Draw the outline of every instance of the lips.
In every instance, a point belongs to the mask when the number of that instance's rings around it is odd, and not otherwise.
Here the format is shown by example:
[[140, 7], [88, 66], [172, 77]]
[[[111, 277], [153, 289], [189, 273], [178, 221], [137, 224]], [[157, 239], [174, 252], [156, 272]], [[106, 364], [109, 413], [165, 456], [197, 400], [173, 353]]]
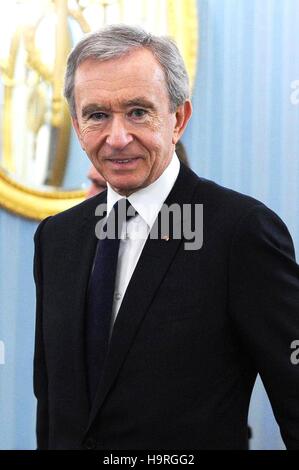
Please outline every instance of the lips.
[[131, 157], [129, 158], [109, 158], [106, 160], [107, 162], [112, 168], [117, 169], [136, 169], [139, 164], [140, 159], [141, 161], [141, 157]]
[[132, 161], [134, 161], [140, 158], [141, 157], [131, 157], [129, 158], [109, 158], [106, 160], [113, 162], [122, 164], [123, 163], [128, 163]]
[[123, 159], [121, 160], [112, 160], [113, 162], [121, 164], [126, 164], [131, 162], [132, 161], [137, 159]]

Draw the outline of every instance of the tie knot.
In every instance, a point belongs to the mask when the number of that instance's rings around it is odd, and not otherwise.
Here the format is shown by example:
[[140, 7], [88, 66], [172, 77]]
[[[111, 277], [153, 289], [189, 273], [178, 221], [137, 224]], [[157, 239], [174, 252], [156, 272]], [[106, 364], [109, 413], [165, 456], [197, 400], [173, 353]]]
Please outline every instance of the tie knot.
[[[114, 212], [114, 216], [112, 213], [112, 217], [117, 218], [119, 222], [123, 223], [125, 220], [127, 221], [136, 216], [137, 212], [131, 204], [128, 199], [124, 198], [122, 198], [115, 203], [113, 207]], [[111, 214], [110, 212], [109, 217], [109, 219]]]
[[137, 215], [137, 212], [126, 198], [122, 198], [115, 203], [111, 210], [105, 224], [104, 224], [100, 238], [117, 239], [121, 237], [122, 230], [124, 224]]

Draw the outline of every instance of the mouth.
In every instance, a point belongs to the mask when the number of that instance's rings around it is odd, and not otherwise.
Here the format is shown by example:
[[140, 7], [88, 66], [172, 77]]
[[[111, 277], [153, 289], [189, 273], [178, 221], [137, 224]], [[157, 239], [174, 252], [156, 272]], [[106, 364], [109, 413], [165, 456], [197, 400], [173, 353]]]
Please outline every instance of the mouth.
[[112, 167], [117, 168], [133, 168], [137, 165], [139, 160], [141, 160], [141, 157], [132, 157], [128, 158], [108, 158], [107, 161]]

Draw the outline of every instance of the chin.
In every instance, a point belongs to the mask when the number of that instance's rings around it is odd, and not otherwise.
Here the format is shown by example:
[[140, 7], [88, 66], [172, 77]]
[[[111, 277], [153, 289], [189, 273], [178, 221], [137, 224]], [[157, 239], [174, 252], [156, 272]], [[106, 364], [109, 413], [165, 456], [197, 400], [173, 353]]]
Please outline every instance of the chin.
[[127, 197], [131, 194], [139, 189], [140, 188], [125, 187], [121, 187], [113, 186], [113, 189], [118, 193], [123, 196]]
[[143, 181], [135, 181], [137, 180], [131, 181], [120, 181], [119, 179], [115, 180], [111, 179], [110, 182], [108, 179], [108, 181], [112, 188], [120, 194], [128, 196], [130, 194], [134, 192], [143, 187]]

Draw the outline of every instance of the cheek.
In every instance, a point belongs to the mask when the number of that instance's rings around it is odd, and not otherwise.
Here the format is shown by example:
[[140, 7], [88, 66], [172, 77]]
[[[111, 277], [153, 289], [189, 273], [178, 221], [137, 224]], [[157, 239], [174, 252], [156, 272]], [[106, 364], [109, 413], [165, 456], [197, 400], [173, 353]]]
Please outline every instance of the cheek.
[[102, 141], [101, 132], [99, 129], [94, 126], [88, 126], [90, 127], [83, 128], [81, 131], [81, 142], [83, 142], [86, 149], [91, 149], [91, 150], [95, 147], [101, 145]]
[[168, 116], [164, 116], [164, 119], [160, 118], [156, 119], [151, 123], [150, 127], [150, 131], [152, 132], [154, 141], [159, 142], [161, 147], [164, 147], [168, 145], [171, 145], [173, 137], [175, 133], [175, 118], [172, 114]]
[[165, 138], [165, 123], [163, 126], [163, 121], [160, 119], [155, 119], [146, 124], [148, 125], [140, 132], [140, 137], [147, 141], [150, 145], [160, 147], [163, 142]]
[[82, 126], [81, 129], [81, 134], [82, 138], [87, 139], [92, 138], [95, 136], [100, 134], [100, 131], [98, 127], [96, 126]]
[[163, 127], [163, 122], [161, 118], [156, 116], [150, 116], [147, 122], [147, 126], [149, 130], [156, 133], [160, 132]]

